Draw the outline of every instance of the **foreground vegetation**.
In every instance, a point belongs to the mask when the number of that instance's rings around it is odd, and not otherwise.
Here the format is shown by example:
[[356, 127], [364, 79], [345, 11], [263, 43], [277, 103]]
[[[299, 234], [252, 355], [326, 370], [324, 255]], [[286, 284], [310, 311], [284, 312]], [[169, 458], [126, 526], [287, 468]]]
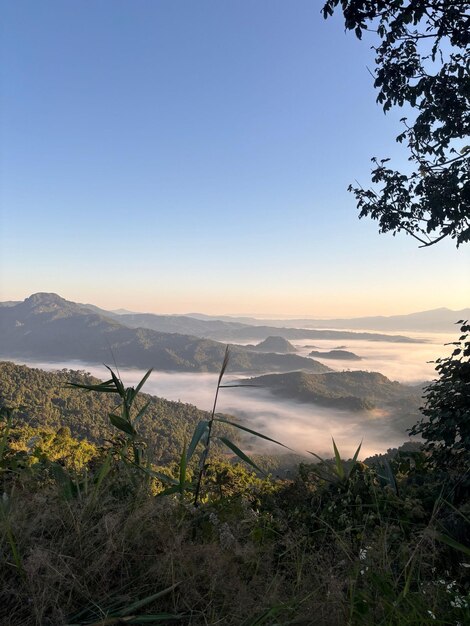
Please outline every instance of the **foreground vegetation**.
[[[182, 429], [183, 442], [177, 455], [164, 462], [156, 456], [148, 436], [151, 412], [157, 408], [141, 392], [146, 376], [136, 388], [126, 388], [114, 372], [104, 384], [83, 374], [62, 390], [64, 403], [42, 422], [28, 419], [37, 389], [23, 395], [23, 404], [16, 412], [5, 405], [1, 408], [0, 467], [3, 496], [0, 511], [0, 621], [1, 625], [226, 624], [253, 626], [257, 624], [464, 624], [470, 621], [470, 572], [469, 381], [470, 346], [464, 333], [451, 358], [437, 363], [440, 379], [429, 388], [423, 422], [416, 427], [424, 439], [424, 448], [406, 447], [391, 460], [378, 457], [367, 465], [358, 461], [360, 447], [353, 459], [345, 462], [333, 441], [334, 458], [301, 463], [294, 477], [278, 479], [255, 470], [259, 463], [245, 454], [233, 432], [246, 433], [246, 428], [216, 413], [198, 413]], [[88, 439], [73, 424], [72, 397], [94, 416], [90, 402], [104, 402], [108, 410], [96, 418], [96, 436]], [[39, 382], [49, 375], [33, 371]], [[222, 388], [225, 363], [216, 390]], [[3, 365], [12, 376], [15, 366]], [[249, 436], [264, 436], [249, 430]]]

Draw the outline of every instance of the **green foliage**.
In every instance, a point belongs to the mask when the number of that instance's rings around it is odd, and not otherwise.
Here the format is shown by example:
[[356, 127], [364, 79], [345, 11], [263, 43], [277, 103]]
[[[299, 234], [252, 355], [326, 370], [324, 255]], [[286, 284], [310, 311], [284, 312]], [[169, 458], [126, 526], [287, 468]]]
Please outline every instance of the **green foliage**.
[[[20, 411], [0, 410], [0, 466], [5, 494], [0, 511], [0, 619], [10, 626], [34, 626], [187, 622], [195, 626], [214, 625], [310, 623], [313, 614], [320, 625], [428, 624], [431, 613], [442, 623], [466, 623], [470, 618], [469, 581], [467, 571], [470, 540], [470, 494], [448, 469], [428, 463], [429, 453], [409, 446], [374, 460], [374, 468], [358, 461], [361, 445], [350, 460], [343, 459], [333, 440], [333, 459], [315, 464], [302, 463], [298, 476], [288, 480], [261, 477], [246, 466], [261, 467], [264, 460], [247, 456], [228, 434], [229, 430], [274, 440], [215, 412], [229, 356], [228, 351], [218, 379], [212, 414], [199, 412], [182, 439], [179, 453], [166, 462], [149, 459], [141, 431], [156, 399], [140, 397], [147, 374], [136, 388], [127, 388], [112, 370], [110, 379], [102, 383], [84, 374], [63, 372], [57, 395], [66, 416], [76, 398], [91, 400], [93, 408], [105, 409], [107, 440], [96, 443], [74, 437], [71, 426], [52, 429], [29, 418], [37, 390], [25, 384], [29, 369], [3, 364], [10, 376], [3, 390], [24, 403]], [[42, 393], [52, 391], [45, 383], [58, 380], [30, 370]], [[76, 386], [91, 393], [77, 393], [63, 383], [73, 375]], [[11, 394], [14, 374], [23, 382]], [[153, 497], [173, 493], [179, 498]], [[231, 463], [234, 456], [244, 463]]]
[[410, 164], [414, 167], [409, 175], [388, 167], [388, 159], [373, 159], [372, 181], [378, 188], [349, 187], [356, 197], [361, 217], [368, 216], [379, 221], [380, 232], [406, 232], [419, 240], [423, 246], [429, 246], [447, 237], [454, 239], [457, 245], [470, 241], [470, 146], [465, 144], [470, 134], [470, 77], [468, 69], [468, 51], [470, 44], [470, 15], [467, 3], [460, 0], [436, 0], [432, 2], [417, 0], [327, 0], [322, 8], [325, 19], [333, 14], [339, 3], [344, 15], [346, 29], [353, 30], [360, 40], [366, 31], [373, 31], [380, 41], [374, 46], [376, 67], [374, 85], [378, 90], [377, 100], [386, 112], [395, 106], [413, 108], [413, 120], [402, 119], [405, 129], [396, 139], [407, 144]]
[[[15, 418], [17, 425], [45, 428], [55, 432], [62, 427], [68, 427], [73, 438], [83, 439], [102, 447], [117, 434], [107, 418], [108, 414], [119, 412], [120, 396], [115, 393], [78, 393], [76, 389], [67, 385], [68, 381], [85, 385], [98, 385], [103, 382], [83, 371], [64, 370], [51, 372], [7, 362], [0, 362], [0, 382], [1, 396], [5, 405], [16, 407]], [[208, 418], [210, 414], [198, 409], [193, 405], [166, 400], [145, 394], [141, 389], [133, 405], [136, 415], [148, 404], [148, 408], [142, 413], [137, 422], [140, 435], [148, 444], [147, 453], [152, 462], [160, 464], [168, 464], [179, 459], [184, 440], [190, 440], [195, 425], [200, 421]]]
[[425, 442], [425, 448], [431, 453], [432, 459], [440, 468], [446, 467], [454, 470], [466, 472], [470, 465], [470, 341], [469, 337], [470, 325], [466, 322], [462, 322], [460, 339], [452, 343], [454, 350], [449, 357], [437, 360], [436, 370], [440, 376], [425, 389], [425, 404], [422, 410], [424, 418], [410, 430], [410, 435], [421, 435]]
[[111, 374], [111, 379], [99, 384], [85, 384], [70, 382], [70, 386], [100, 393], [109, 393], [118, 394], [121, 400], [121, 414], [109, 413], [108, 416], [111, 424], [126, 435], [124, 445], [120, 447], [121, 453], [127, 454], [130, 448], [133, 455], [133, 462], [139, 469], [144, 463], [144, 453], [145, 449], [144, 444], [136, 429], [137, 424], [149, 407], [150, 400], [133, 415], [134, 403], [139, 392], [152, 372], [150, 368], [135, 389], [132, 387], [125, 388], [122, 382], [112, 369], [108, 367]]
[[356, 469], [356, 465], [359, 453], [362, 446], [362, 443], [358, 446], [351, 462], [347, 463], [342, 459], [334, 439], [332, 439], [335, 458], [334, 463], [329, 463], [325, 461], [313, 452], [309, 452], [320, 461], [320, 465], [311, 468], [317, 473], [318, 477], [332, 483], [347, 483], [351, 476], [352, 472]]
[[[216, 410], [218, 397], [220, 389], [230, 387], [235, 387], [252, 386], [244, 384], [222, 385], [223, 377], [229, 363], [230, 355], [229, 347], [227, 345], [218, 380], [211, 417], [207, 422], [200, 422], [196, 428], [191, 441], [187, 457], [184, 455], [181, 460], [181, 464], [186, 464], [191, 458], [199, 442], [203, 442], [204, 446], [199, 459], [199, 474], [195, 486], [194, 504], [197, 505], [204, 477], [207, 471], [207, 460], [212, 439], [214, 439], [213, 431], [214, 423], [219, 422], [250, 433], [255, 436], [269, 441], [285, 447], [283, 444], [262, 434], [226, 419], [222, 416], [216, 416]], [[232, 441], [226, 437], [219, 435], [217, 438], [220, 442], [240, 459], [258, 471], [262, 473], [262, 471], [255, 462]]]

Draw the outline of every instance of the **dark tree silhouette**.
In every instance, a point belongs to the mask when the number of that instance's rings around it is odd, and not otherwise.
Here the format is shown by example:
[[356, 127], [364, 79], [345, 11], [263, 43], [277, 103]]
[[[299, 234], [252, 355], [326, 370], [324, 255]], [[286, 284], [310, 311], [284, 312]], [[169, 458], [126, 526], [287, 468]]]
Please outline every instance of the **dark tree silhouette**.
[[372, 182], [374, 186], [365, 190], [361, 185], [348, 187], [355, 195], [361, 217], [368, 216], [378, 221], [380, 232], [406, 232], [414, 237], [424, 246], [429, 246], [447, 237], [452, 238], [457, 246], [470, 240], [470, 147], [468, 139], [470, 132], [470, 3], [466, 0], [327, 0], [322, 10], [325, 19], [332, 15], [339, 4], [344, 15], [346, 29], [353, 30], [360, 40], [365, 31], [373, 31], [376, 37], [374, 85], [378, 91], [377, 100], [386, 112], [394, 106], [411, 106], [413, 119], [401, 118], [405, 128], [396, 140], [408, 146], [411, 174], [392, 169], [388, 164], [389, 159], [373, 158]]
[[430, 384], [425, 391], [425, 405], [422, 410], [424, 418], [410, 430], [410, 435], [421, 435], [425, 442], [425, 448], [432, 453], [432, 457], [440, 466], [463, 471], [468, 470], [470, 462], [470, 326], [467, 321], [461, 321], [461, 335], [458, 341], [453, 342], [454, 348], [452, 355], [446, 358], [437, 360], [436, 370], [439, 374], [439, 379]]

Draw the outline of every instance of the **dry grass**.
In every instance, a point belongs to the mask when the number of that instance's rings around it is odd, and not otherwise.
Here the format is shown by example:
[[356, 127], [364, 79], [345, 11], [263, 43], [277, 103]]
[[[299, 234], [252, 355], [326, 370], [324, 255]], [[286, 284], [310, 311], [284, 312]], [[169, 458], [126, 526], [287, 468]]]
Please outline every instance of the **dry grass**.
[[105, 496], [92, 506], [86, 501], [63, 501], [51, 490], [47, 492], [17, 494], [12, 501], [9, 517], [21, 557], [23, 571], [22, 576], [12, 564], [7, 542], [1, 543], [1, 561], [0, 622], [2, 626], [65, 625], [69, 616], [87, 607], [94, 607], [105, 618], [111, 605], [131, 603], [178, 583], [172, 592], [146, 608], [145, 612], [164, 611], [185, 615], [174, 624], [251, 624], [265, 611], [288, 616], [295, 613], [297, 623], [311, 623], [310, 616], [314, 611], [317, 624], [340, 624], [344, 622], [343, 589], [339, 588], [337, 573], [324, 553], [304, 554], [301, 543], [289, 532], [274, 540], [253, 539], [253, 529], [257, 523], [256, 516], [248, 516], [232, 524], [218, 520], [217, 513], [192, 508], [167, 499], [144, 497], [124, 501]]

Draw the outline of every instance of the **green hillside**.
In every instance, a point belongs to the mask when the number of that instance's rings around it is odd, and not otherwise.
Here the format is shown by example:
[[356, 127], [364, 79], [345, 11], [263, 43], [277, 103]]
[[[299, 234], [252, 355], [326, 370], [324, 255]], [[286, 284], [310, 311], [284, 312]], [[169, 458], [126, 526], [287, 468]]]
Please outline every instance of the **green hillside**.
[[412, 387], [391, 381], [383, 375], [376, 372], [353, 371], [349, 372], [330, 372], [323, 374], [311, 374], [303, 372], [294, 372], [283, 374], [273, 374], [250, 378], [249, 382], [254, 385], [267, 388], [273, 393], [281, 397], [312, 403], [327, 407], [333, 407], [353, 411], [371, 410], [378, 407], [383, 408], [387, 407], [395, 410], [397, 420], [401, 422], [406, 414], [410, 423], [414, 423], [417, 417], [421, 399], [422, 391], [421, 387]]
[[[66, 385], [70, 382], [85, 384], [93, 384], [99, 381], [83, 371], [64, 370], [56, 372], [49, 372], [8, 362], [0, 362], [0, 386], [2, 402], [8, 406], [19, 407], [15, 417], [21, 423], [36, 427], [44, 427], [56, 430], [62, 427], [69, 427], [72, 435], [100, 444], [112, 435], [113, 430], [106, 415], [116, 409], [118, 402], [115, 397], [108, 394], [87, 393]], [[179, 456], [184, 440], [189, 439], [196, 424], [202, 419], [207, 419], [207, 413], [189, 404], [169, 401], [142, 393], [138, 400], [137, 408], [141, 408], [147, 401], [151, 403], [140, 423], [141, 432], [147, 440], [152, 453], [152, 457], [165, 463], [173, 461]]]

